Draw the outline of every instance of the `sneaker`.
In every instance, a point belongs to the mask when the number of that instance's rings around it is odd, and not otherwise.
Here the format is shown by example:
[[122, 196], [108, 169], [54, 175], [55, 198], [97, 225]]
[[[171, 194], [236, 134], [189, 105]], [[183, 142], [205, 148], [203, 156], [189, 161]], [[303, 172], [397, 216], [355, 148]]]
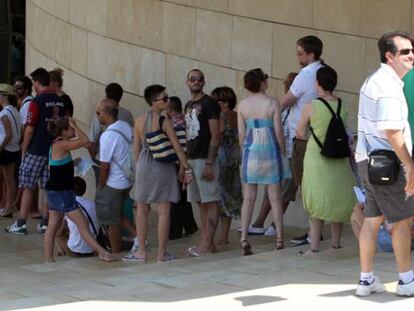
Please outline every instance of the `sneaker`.
[[[265, 233], [266, 229], [262, 227], [257, 227], [249, 226], [248, 229], [248, 234], [251, 235], [263, 235]], [[241, 233], [242, 229], [240, 227], [237, 231]]]
[[23, 224], [21, 227], [17, 226], [17, 222], [16, 222], [12, 224], [12, 225], [5, 228], [5, 232], [18, 235], [23, 235], [27, 234], [27, 228], [26, 224]]
[[40, 234], [44, 234], [45, 233], [47, 229], [47, 225], [41, 225], [40, 222], [37, 226], [37, 230]]
[[[305, 244], [309, 244], [308, 239], [308, 233], [307, 233], [303, 235], [298, 237], [292, 238], [290, 241], [290, 243], [295, 244], [299, 244], [303, 245]], [[307, 243], [304, 243], [305, 242]]]
[[[130, 251], [132, 253], [136, 253], [138, 251], [139, 247], [139, 241], [137, 237], [136, 237], [133, 239], [134, 243]], [[145, 244], [146, 248], [149, 244], [149, 243], [146, 239]]]
[[403, 283], [402, 280], [399, 280], [396, 291], [396, 294], [399, 296], [414, 296], [414, 280], [409, 283]]
[[271, 226], [269, 226], [266, 230], [264, 234], [265, 236], [269, 237], [276, 236], [277, 234], [275, 227]]
[[[370, 283], [366, 280], [360, 280], [355, 294], [358, 296], [368, 296], [373, 293], [378, 293], [383, 292], [385, 291], [385, 287], [381, 282], [378, 277], [374, 276], [374, 279], [372, 283]], [[412, 293], [414, 293], [414, 287], [412, 287]], [[397, 287], [397, 291], [398, 293], [398, 289]]]

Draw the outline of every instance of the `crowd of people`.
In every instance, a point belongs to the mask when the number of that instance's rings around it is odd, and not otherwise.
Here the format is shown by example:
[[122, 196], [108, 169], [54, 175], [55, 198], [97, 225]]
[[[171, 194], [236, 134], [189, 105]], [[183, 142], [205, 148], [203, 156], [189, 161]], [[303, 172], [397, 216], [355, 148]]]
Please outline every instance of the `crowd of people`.
[[[167, 93], [166, 87], [156, 84], [148, 86], [143, 93], [149, 111], [136, 118], [120, 105], [124, 90], [118, 83], [110, 83], [105, 87], [105, 97], [97, 103], [88, 135], [81, 131], [72, 117], [76, 107], [63, 89], [62, 69], [50, 71], [40, 68], [14, 81], [14, 85], [0, 84], [0, 116], [1, 217], [11, 217], [16, 207], [20, 210], [16, 221], [5, 229], [9, 234], [27, 234], [27, 215], [37, 209], [40, 214], [39, 232], [45, 233], [44, 246], [46, 263], [55, 262], [54, 243], [56, 239], [61, 253], [85, 257], [95, 253], [104, 261], [116, 260], [124, 248], [123, 237], [126, 230], [134, 237], [133, 247], [121, 260], [128, 262], [148, 262], [147, 246], [148, 218], [151, 207], [156, 205], [158, 216], [158, 243], [157, 262], [168, 262], [177, 257], [167, 250], [168, 240], [192, 234], [198, 230], [191, 204], [199, 209], [200, 240], [198, 244], [188, 248], [186, 255], [196, 257], [216, 252], [216, 231], [221, 221], [221, 234], [217, 244], [228, 244], [232, 219], [241, 218], [240, 245], [242, 255], [253, 255], [253, 248], [248, 239], [249, 233], [264, 233], [264, 223], [271, 210], [274, 248], [277, 252], [285, 247], [283, 215], [301, 187], [304, 208], [309, 217], [309, 233], [291, 240], [300, 244], [309, 244], [309, 250], [298, 252], [302, 256], [313, 256], [320, 251], [323, 224], [329, 221], [331, 228], [331, 251], [341, 248], [342, 225], [351, 221], [360, 244], [361, 274], [356, 294], [363, 297], [386, 289], [372, 270], [378, 232], [388, 232], [387, 247], [380, 248], [394, 251], [399, 275], [397, 295], [414, 296], [414, 278], [410, 255], [412, 218], [414, 214], [414, 171], [412, 135], [414, 107], [413, 39], [405, 32], [383, 34], [378, 43], [381, 67], [366, 79], [361, 89], [358, 117], [358, 140], [354, 158], [352, 133], [346, 132], [348, 106], [334, 93], [338, 80], [337, 71], [322, 60], [323, 43], [317, 36], [306, 36], [298, 40], [296, 50], [300, 71], [290, 73], [285, 80], [285, 95], [279, 100], [266, 94], [269, 76], [258, 67], [244, 74], [244, 86], [249, 95], [238, 102], [235, 91], [228, 86], [217, 87], [209, 95], [204, 92], [206, 77], [200, 69], [192, 69], [187, 73], [186, 83], [192, 98], [183, 107], [180, 99]], [[94, 202], [84, 199], [86, 183], [73, 173], [77, 162], [71, 159], [71, 151], [86, 147], [95, 165], [96, 193]], [[252, 217], [259, 184], [266, 188], [258, 218], [252, 223]], [[385, 172], [379, 171], [371, 157], [379, 154], [383, 156], [374, 161], [394, 161], [394, 168]], [[364, 198], [358, 205], [354, 190], [357, 185], [364, 190]], [[137, 207], [135, 225], [129, 216], [133, 204]]]

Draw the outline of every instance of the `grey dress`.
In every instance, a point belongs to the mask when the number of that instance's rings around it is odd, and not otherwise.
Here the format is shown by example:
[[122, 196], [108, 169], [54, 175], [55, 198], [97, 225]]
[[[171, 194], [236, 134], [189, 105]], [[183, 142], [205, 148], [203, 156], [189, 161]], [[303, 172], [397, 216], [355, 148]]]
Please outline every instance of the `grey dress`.
[[[171, 202], [175, 203], [179, 201], [180, 197], [178, 179], [177, 181], [176, 164], [172, 162], [165, 163], [154, 160], [151, 154], [144, 136], [141, 147], [142, 148], [136, 166], [135, 191], [135, 200], [139, 203], [158, 203]], [[147, 134], [147, 128], [151, 128], [149, 120], [151, 120], [149, 111], [144, 128], [144, 133]]]

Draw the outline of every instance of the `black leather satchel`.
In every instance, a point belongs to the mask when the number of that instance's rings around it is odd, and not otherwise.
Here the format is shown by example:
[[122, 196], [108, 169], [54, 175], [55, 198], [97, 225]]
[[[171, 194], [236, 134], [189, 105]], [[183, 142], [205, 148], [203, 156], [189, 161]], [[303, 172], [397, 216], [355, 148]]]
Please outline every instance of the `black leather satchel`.
[[371, 184], [378, 185], [391, 185], [395, 183], [398, 179], [399, 172], [400, 168], [400, 162], [396, 154], [391, 150], [378, 149], [371, 152], [369, 156], [368, 169], [368, 177]]

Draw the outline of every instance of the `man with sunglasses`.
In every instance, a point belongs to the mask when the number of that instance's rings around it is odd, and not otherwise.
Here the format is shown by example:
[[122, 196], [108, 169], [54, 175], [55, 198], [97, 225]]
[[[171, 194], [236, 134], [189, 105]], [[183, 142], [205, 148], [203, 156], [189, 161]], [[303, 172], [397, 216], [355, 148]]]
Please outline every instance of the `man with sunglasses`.
[[31, 96], [32, 92], [32, 86], [33, 86], [32, 82], [29, 77], [25, 76], [21, 76], [17, 78], [16, 79], [13, 86], [13, 87], [17, 95], [18, 101], [18, 105], [20, 108], [20, 114], [22, 126], [24, 126], [26, 122], [28, 112], [30, 103], [32, 101], [33, 97]]
[[202, 71], [198, 69], [193, 69], [187, 75], [187, 85], [191, 93], [192, 99], [185, 105], [185, 111], [187, 134], [187, 155], [194, 174], [193, 182], [188, 186], [187, 195], [188, 202], [196, 202], [200, 209], [201, 233], [201, 243], [196, 247], [192, 247], [188, 249], [188, 255], [193, 256], [198, 256], [204, 253], [215, 252], [214, 239], [219, 217], [218, 201], [220, 200], [220, 189], [218, 181], [218, 163], [216, 158], [219, 145], [219, 127], [220, 107], [212, 98], [204, 93], [205, 77]]
[[[361, 270], [360, 279], [356, 292], [357, 296], [367, 296], [374, 293], [386, 290], [378, 277], [374, 276], [373, 268], [378, 232], [380, 227], [384, 220], [392, 224], [392, 242], [399, 275], [399, 280], [397, 286], [397, 295], [404, 296], [414, 296], [414, 275], [411, 265], [411, 256], [410, 252], [411, 240], [410, 232], [412, 219], [414, 212], [414, 164], [410, 154], [412, 147], [410, 128], [408, 121], [408, 109], [403, 90], [403, 78], [413, 67], [414, 56], [413, 51], [412, 38], [405, 32], [385, 33], [378, 41], [381, 64], [380, 68], [368, 77], [362, 86], [360, 92], [358, 118], [358, 141], [355, 156], [358, 167], [359, 175], [363, 182], [366, 198], [364, 211], [365, 219], [360, 232], [359, 241]], [[401, 162], [402, 166], [398, 173], [398, 179], [392, 185], [380, 185], [374, 184], [369, 180], [368, 166], [369, 154], [375, 150], [384, 150], [393, 151]]]

